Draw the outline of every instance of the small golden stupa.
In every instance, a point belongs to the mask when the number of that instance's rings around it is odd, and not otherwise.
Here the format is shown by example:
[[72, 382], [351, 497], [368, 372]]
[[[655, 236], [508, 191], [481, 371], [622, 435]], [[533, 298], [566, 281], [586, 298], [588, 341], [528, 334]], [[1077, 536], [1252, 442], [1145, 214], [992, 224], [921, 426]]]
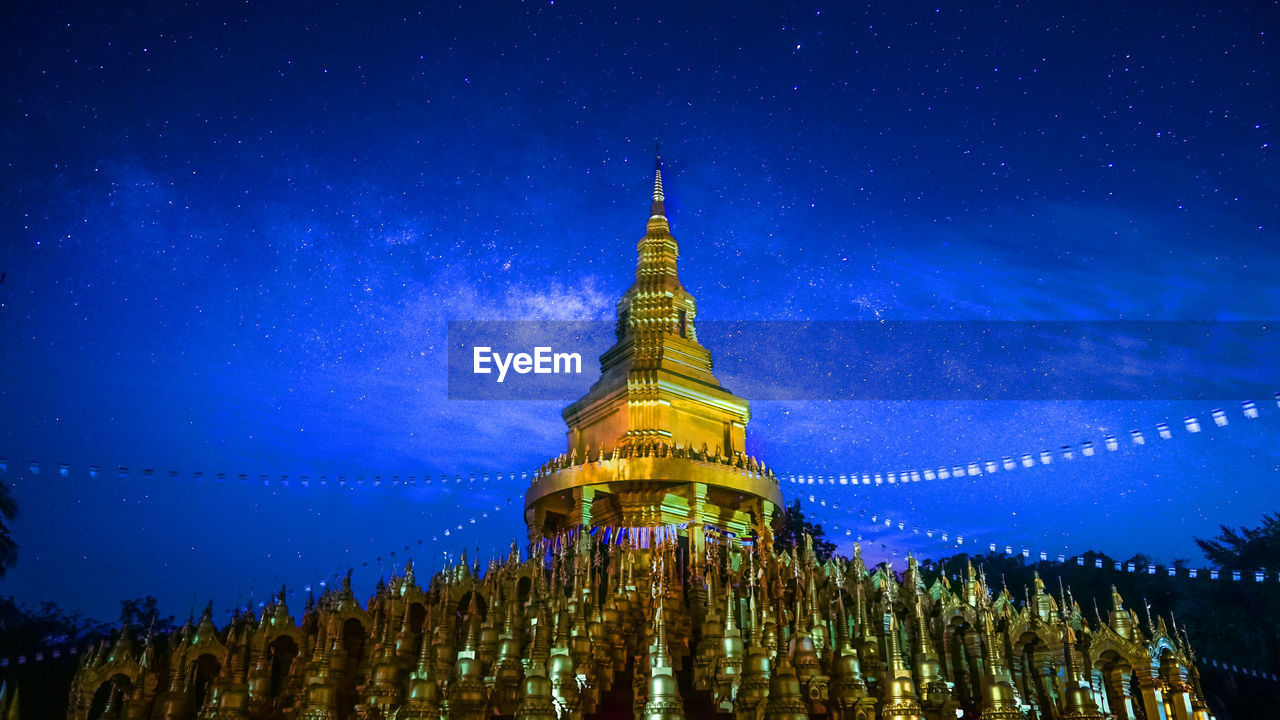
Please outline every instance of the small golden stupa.
[[853, 558], [818, 559], [809, 540], [784, 550], [775, 547], [771, 526], [782, 497], [773, 474], [743, 451], [749, 404], [721, 387], [711, 371], [710, 353], [696, 340], [694, 300], [677, 280], [677, 245], [669, 232], [659, 168], [634, 284], [618, 304], [617, 343], [601, 357], [602, 376], [584, 397], [567, 407], [568, 450], [538, 470], [525, 497], [530, 546], [482, 568], [463, 559], [420, 584], [412, 562], [361, 604], [348, 581], [307, 603], [298, 622], [286, 604], [285, 590], [259, 614], [237, 614], [219, 629], [209, 609], [167, 637], [132, 637], [127, 628], [84, 657], [70, 691], [68, 719], [189, 720], [581, 720], [585, 718], [782, 720], [1123, 719], [1210, 720], [1191, 649], [1162, 619], [1140, 621], [1113, 590], [1109, 618], [1087, 621], [1070, 595], [1052, 596], [1039, 579], [1020, 607], [1006, 588], [995, 594], [972, 565], [955, 588], [944, 574], [929, 582], [913, 558], [900, 576], [885, 564], [869, 571], [856, 545]]

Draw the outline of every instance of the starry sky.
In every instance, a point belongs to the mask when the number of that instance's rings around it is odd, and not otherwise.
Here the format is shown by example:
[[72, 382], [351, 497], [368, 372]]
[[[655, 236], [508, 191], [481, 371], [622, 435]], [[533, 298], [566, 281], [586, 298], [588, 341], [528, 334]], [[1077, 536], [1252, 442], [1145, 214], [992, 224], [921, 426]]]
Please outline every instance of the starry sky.
[[[668, 214], [681, 249], [681, 277], [706, 321], [1269, 321], [1280, 315], [1280, 177], [1273, 162], [1277, 109], [1277, 3], [1028, 4], [646, 3], [631, 7], [564, 1], [517, 3], [155, 3], [133, 8], [24, 2], [3, 23], [0, 230], [0, 454], [23, 514], [11, 525], [22, 551], [0, 592], [114, 618], [119, 599], [152, 593], [167, 612], [255, 603], [281, 582], [297, 589], [354, 566], [361, 591], [412, 555], [430, 566], [465, 549], [486, 557], [523, 536], [520, 476], [565, 447], [559, 402], [450, 400], [444, 371], [449, 320], [608, 320], [631, 278], [647, 214], [655, 140], [661, 139]], [[871, 557], [948, 548], [845, 511], [853, 506], [917, 526], [1067, 554], [1087, 549], [1202, 562], [1192, 540], [1228, 525], [1253, 525], [1280, 504], [1276, 400], [1243, 392], [1202, 399], [1173, 386], [1158, 397], [755, 399], [747, 449], [781, 472], [833, 474], [963, 464], [1146, 430], [1149, 444], [1021, 471], [899, 486], [782, 488], [822, 522], [866, 535]], [[761, 375], [749, 352], [728, 352], [716, 369], [726, 378]], [[463, 483], [374, 487], [372, 477], [463, 475]], [[1225, 369], [1190, 362], [1188, 384]], [[1239, 403], [1256, 399], [1261, 417], [1246, 421]], [[1199, 415], [1204, 432], [1183, 431], [1183, 416]], [[1274, 369], [1274, 355], [1255, 355], [1250, 368]], [[885, 383], [920, 383], [909, 367]], [[1230, 416], [1225, 428], [1207, 422], [1217, 406]], [[1173, 440], [1159, 440], [1153, 426], [1170, 422]], [[302, 486], [301, 476], [350, 480]], [[786, 362], [763, 366], [785, 383]], [[579, 390], [595, 379], [591, 357]]]

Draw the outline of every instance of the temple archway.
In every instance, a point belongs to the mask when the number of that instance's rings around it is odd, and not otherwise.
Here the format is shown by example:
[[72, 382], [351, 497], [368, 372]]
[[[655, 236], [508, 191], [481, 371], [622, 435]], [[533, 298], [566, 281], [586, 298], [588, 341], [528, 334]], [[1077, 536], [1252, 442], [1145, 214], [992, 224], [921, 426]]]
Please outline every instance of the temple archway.
[[203, 707], [208, 698], [210, 687], [219, 675], [221, 671], [221, 663], [211, 654], [205, 653], [198, 656], [192, 664], [191, 669], [191, 691], [192, 707], [198, 710]]
[[269, 646], [270, 666], [270, 681], [268, 687], [268, 696], [275, 705], [277, 700], [289, 700], [281, 697], [287, 689], [290, 671], [299, 652], [299, 648], [296, 642], [287, 635], [281, 635], [271, 642]]
[[[456, 617], [463, 618], [467, 615], [469, 604], [473, 595], [475, 596], [476, 606], [482, 621], [487, 617], [488, 604], [486, 598], [482, 594], [475, 590], [469, 590], [462, 594], [455, 608]], [[465, 633], [465, 628], [461, 622], [459, 624], [459, 633]]]
[[426, 617], [426, 608], [424, 604], [420, 602], [412, 602], [409, 606], [408, 614], [409, 624], [408, 626], [411, 632], [418, 633], [422, 632]]
[[1039, 712], [1039, 717], [1053, 717], [1050, 709], [1058, 706], [1061, 688], [1060, 684], [1061, 662], [1060, 647], [1057, 652], [1040, 635], [1033, 631], [1027, 631], [1020, 636], [1014, 648], [1021, 662], [1020, 687], [1024, 700], [1035, 707]]
[[1106, 650], [1100, 654], [1094, 663], [1094, 667], [1099, 676], [1102, 686], [1103, 711], [1108, 712], [1121, 720], [1137, 720], [1134, 711], [1134, 697], [1131, 687], [1133, 679], [1133, 667], [1127, 659], [1113, 650]]
[[102, 681], [94, 692], [87, 717], [91, 720], [116, 720], [124, 717], [125, 705], [133, 690], [133, 682], [126, 674], [118, 673]]
[[356, 676], [368, 637], [368, 632], [363, 624], [359, 619], [352, 617], [344, 621], [342, 625], [342, 642], [345, 656], [342, 668], [345, 678], [349, 680]]

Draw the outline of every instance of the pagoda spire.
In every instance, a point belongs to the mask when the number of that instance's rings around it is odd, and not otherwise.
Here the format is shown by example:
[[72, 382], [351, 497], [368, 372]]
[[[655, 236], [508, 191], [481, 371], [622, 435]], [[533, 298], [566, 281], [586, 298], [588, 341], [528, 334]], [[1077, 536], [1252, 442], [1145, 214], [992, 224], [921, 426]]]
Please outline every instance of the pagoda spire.
[[[639, 260], [636, 273], [636, 286], [631, 290], [644, 292], [677, 293], [687, 296], [677, 278], [678, 245], [670, 233], [670, 228], [665, 209], [665, 196], [662, 183], [661, 160], [660, 155], [655, 155], [655, 172], [650, 217], [647, 223], [645, 235], [638, 244]], [[649, 320], [672, 319], [667, 316], [682, 304], [678, 302], [673, 304], [665, 303], [649, 308]]]
[[655, 176], [651, 210], [651, 217], [661, 217], [665, 218], [665, 202], [662, 183], [661, 163], [660, 146], [655, 145]]

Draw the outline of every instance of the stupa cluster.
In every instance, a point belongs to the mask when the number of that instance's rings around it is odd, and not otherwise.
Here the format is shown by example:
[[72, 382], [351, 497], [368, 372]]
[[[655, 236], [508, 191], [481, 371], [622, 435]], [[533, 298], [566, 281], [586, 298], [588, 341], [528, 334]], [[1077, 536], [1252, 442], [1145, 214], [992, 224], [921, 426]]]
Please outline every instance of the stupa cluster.
[[516, 718], [526, 720], [728, 718], [902, 720], [1061, 718], [1208, 718], [1189, 647], [1162, 619], [1140, 621], [1114, 592], [1109, 616], [1088, 621], [1070, 595], [1053, 596], [1040, 581], [1021, 604], [1005, 588], [995, 594], [975, 569], [954, 585], [943, 575], [929, 578], [912, 559], [900, 577], [884, 564], [869, 572], [859, 555], [819, 562], [808, 545], [785, 553], [709, 533], [699, 555], [673, 529], [668, 533], [630, 534], [619, 545], [585, 533], [570, 533], [523, 558], [518, 551], [482, 572], [464, 561], [419, 586], [412, 563], [360, 604], [348, 582], [308, 602], [297, 623], [281, 594], [258, 615], [241, 614], [219, 629], [208, 612], [165, 638], [132, 638], [127, 630], [85, 657], [74, 682], [68, 719], [127, 718], [166, 720], [335, 720]]

